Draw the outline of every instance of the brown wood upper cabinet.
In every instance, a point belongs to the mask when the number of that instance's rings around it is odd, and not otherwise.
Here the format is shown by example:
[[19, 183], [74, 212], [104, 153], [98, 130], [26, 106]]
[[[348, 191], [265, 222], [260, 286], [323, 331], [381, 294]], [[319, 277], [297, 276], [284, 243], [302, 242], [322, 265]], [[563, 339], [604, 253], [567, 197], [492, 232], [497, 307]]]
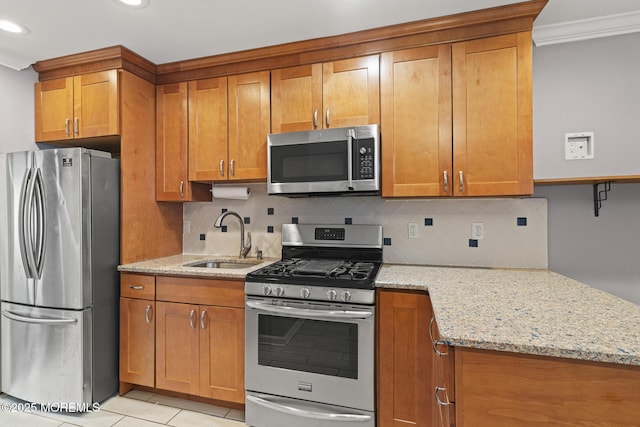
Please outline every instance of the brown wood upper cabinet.
[[266, 140], [270, 130], [270, 95], [269, 71], [258, 72], [189, 82], [189, 180], [194, 181], [266, 181]]
[[532, 158], [531, 31], [444, 45], [383, 53], [381, 66], [382, 152], [383, 170], [382, 195], [386, 197], [437, 196], [486, 196], [531, 194], [533, 190]]
[[379, 55], [374, 55], [319, 64], [313, 64], [275, 70], [271, 72], [272, 80], [271, 104], [272, 110], [272, 132], [277, 133], [372, 124], [378, 124], [380, 120]]
[[102, 136], [111, 136], [120, 134], [119, 108], [118, 70], [110, 70], [39, 82], [35, 84], [35, 138], [37, 142], [50, 141], [58, 141], [79, 138], [88, 138]]

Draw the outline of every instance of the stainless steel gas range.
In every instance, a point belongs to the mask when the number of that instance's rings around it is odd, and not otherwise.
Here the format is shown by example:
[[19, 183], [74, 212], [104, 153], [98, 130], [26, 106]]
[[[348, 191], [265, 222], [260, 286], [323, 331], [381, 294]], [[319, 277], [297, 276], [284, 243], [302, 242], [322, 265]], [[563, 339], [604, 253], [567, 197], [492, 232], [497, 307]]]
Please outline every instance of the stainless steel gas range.
[[363, 427], [375, 427], [374, 392], [374, 359], [375, 297], [374, 282], [382, 262], [382, 227], [375, 225], [314, 225], [284, 224], [282, 230], [282, 260], [248, 274], [246, 281], [246, 341], [245, 346], [246, 424], [256, 427], [346, 427], [356, 425]]

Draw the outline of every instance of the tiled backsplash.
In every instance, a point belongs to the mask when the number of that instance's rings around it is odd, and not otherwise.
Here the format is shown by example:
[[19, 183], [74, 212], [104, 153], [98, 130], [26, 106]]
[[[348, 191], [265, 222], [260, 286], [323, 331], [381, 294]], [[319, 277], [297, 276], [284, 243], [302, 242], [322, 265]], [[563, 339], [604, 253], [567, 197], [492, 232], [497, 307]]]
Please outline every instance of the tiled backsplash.
[[[290, 198], [266, 195], [266, 184], [251, 184], [251, 195], [248, 200], [215, 199], [212, 203], [184, 203], [184, 252], [192, 254], [210, 254], [214, 256], [236, 256], [239, 251], [239, 225], [236, 218], [228, 217], [224, 220], [227, 232], [213, 228], [214, 221], [224, 209], [236, 211], [245, 221], [245, 230], [252, 233], [252, 249], [249, 256], [254, 257], [257, 249], [262, 250], [265, 257], [280, 258], [280, 230], [283, 223], [354, 224], [382, 224], [385, 241], [384, 261], [388, 263], [490, 267], [548, 268], [547, 238], [547, 200], [542, 198], [466, 199], [383, 199], [379, 197], [334, 197]], [[472, 239], [472, 223], [483, 223], [483, 239]], [[408, 239], [408, 223], [417, 223], [418, 239]]]

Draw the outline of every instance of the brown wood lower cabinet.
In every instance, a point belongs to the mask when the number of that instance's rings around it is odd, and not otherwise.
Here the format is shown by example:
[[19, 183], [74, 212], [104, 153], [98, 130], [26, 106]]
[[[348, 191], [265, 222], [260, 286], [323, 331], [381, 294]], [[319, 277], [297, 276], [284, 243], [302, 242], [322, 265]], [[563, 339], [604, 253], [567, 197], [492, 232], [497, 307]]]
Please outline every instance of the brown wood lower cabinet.
[[431, 320], [432, 310], [428, 293], [397, 290], [378, 290], [378, 321], [377, 368], [378, 382], [378, 427], [422, 426], [445, 427], [541, 427], [598, 426], [617, 427], [640, 426], [640, 366], [635, 366], [460, 347], [451, 347], [439, 340], [437, 324]]
[[146, 386], [168, 391], [204, 397], [223, 402], [244, 404], [244, 281], [121, 274], [121, 292], [131, 292], [132, 287], [141, 287], [143, 281], [155, 280], [153, 300], [136, 300], [132, 298], [121, 298], [121, 357], [120, 382]]
[[428, 294], [423, 292], [391, 291], [383, 290], [378, 292], [378, 366], [377, 370], [378, 378], [378, 423], [378, 427], [394, 427], [407, 426], [430, 427], [432, 419], [432, 404], [433, 394], [431, 369], [433, 351], [429, 341], [428, 328], [431, 317], [431, 304]]

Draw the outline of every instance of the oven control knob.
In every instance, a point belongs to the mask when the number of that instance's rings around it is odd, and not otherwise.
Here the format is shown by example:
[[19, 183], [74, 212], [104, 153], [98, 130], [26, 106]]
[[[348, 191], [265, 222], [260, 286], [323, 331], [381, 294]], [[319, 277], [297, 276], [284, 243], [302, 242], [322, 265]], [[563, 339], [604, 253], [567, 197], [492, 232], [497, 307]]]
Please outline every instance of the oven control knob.
[[309, 298], [310, 294], [310, 292], [309, 288], [304, 288], [300, 290], [300, 296], [304, 299], [305, 299]]
[[327, 298], [331, 301], [332, 301], [336, 300], [337, 294], [338, 293], [334, 290], [332, 289], [328, 291], [327, 292]]
[[361, 147], [359, 150], [360, 154], [364, 155], [367, 151], [365, 147]]
[[267, 296], [271, 295], [272, 291], [272, 289], [268, 286], [264, 286], [263, 289], [263, 293], [266, 297]]
[[276, 296], [278, 297], [280, 297], [284, 296], [285, 292], [284, 288], [282, 287], [277, 287], [276, 290]]
[[343, 291], [341, 294], [341, 300], [345, 302], [349, 302], [351, 299], [351, 293], [348, 291]]

